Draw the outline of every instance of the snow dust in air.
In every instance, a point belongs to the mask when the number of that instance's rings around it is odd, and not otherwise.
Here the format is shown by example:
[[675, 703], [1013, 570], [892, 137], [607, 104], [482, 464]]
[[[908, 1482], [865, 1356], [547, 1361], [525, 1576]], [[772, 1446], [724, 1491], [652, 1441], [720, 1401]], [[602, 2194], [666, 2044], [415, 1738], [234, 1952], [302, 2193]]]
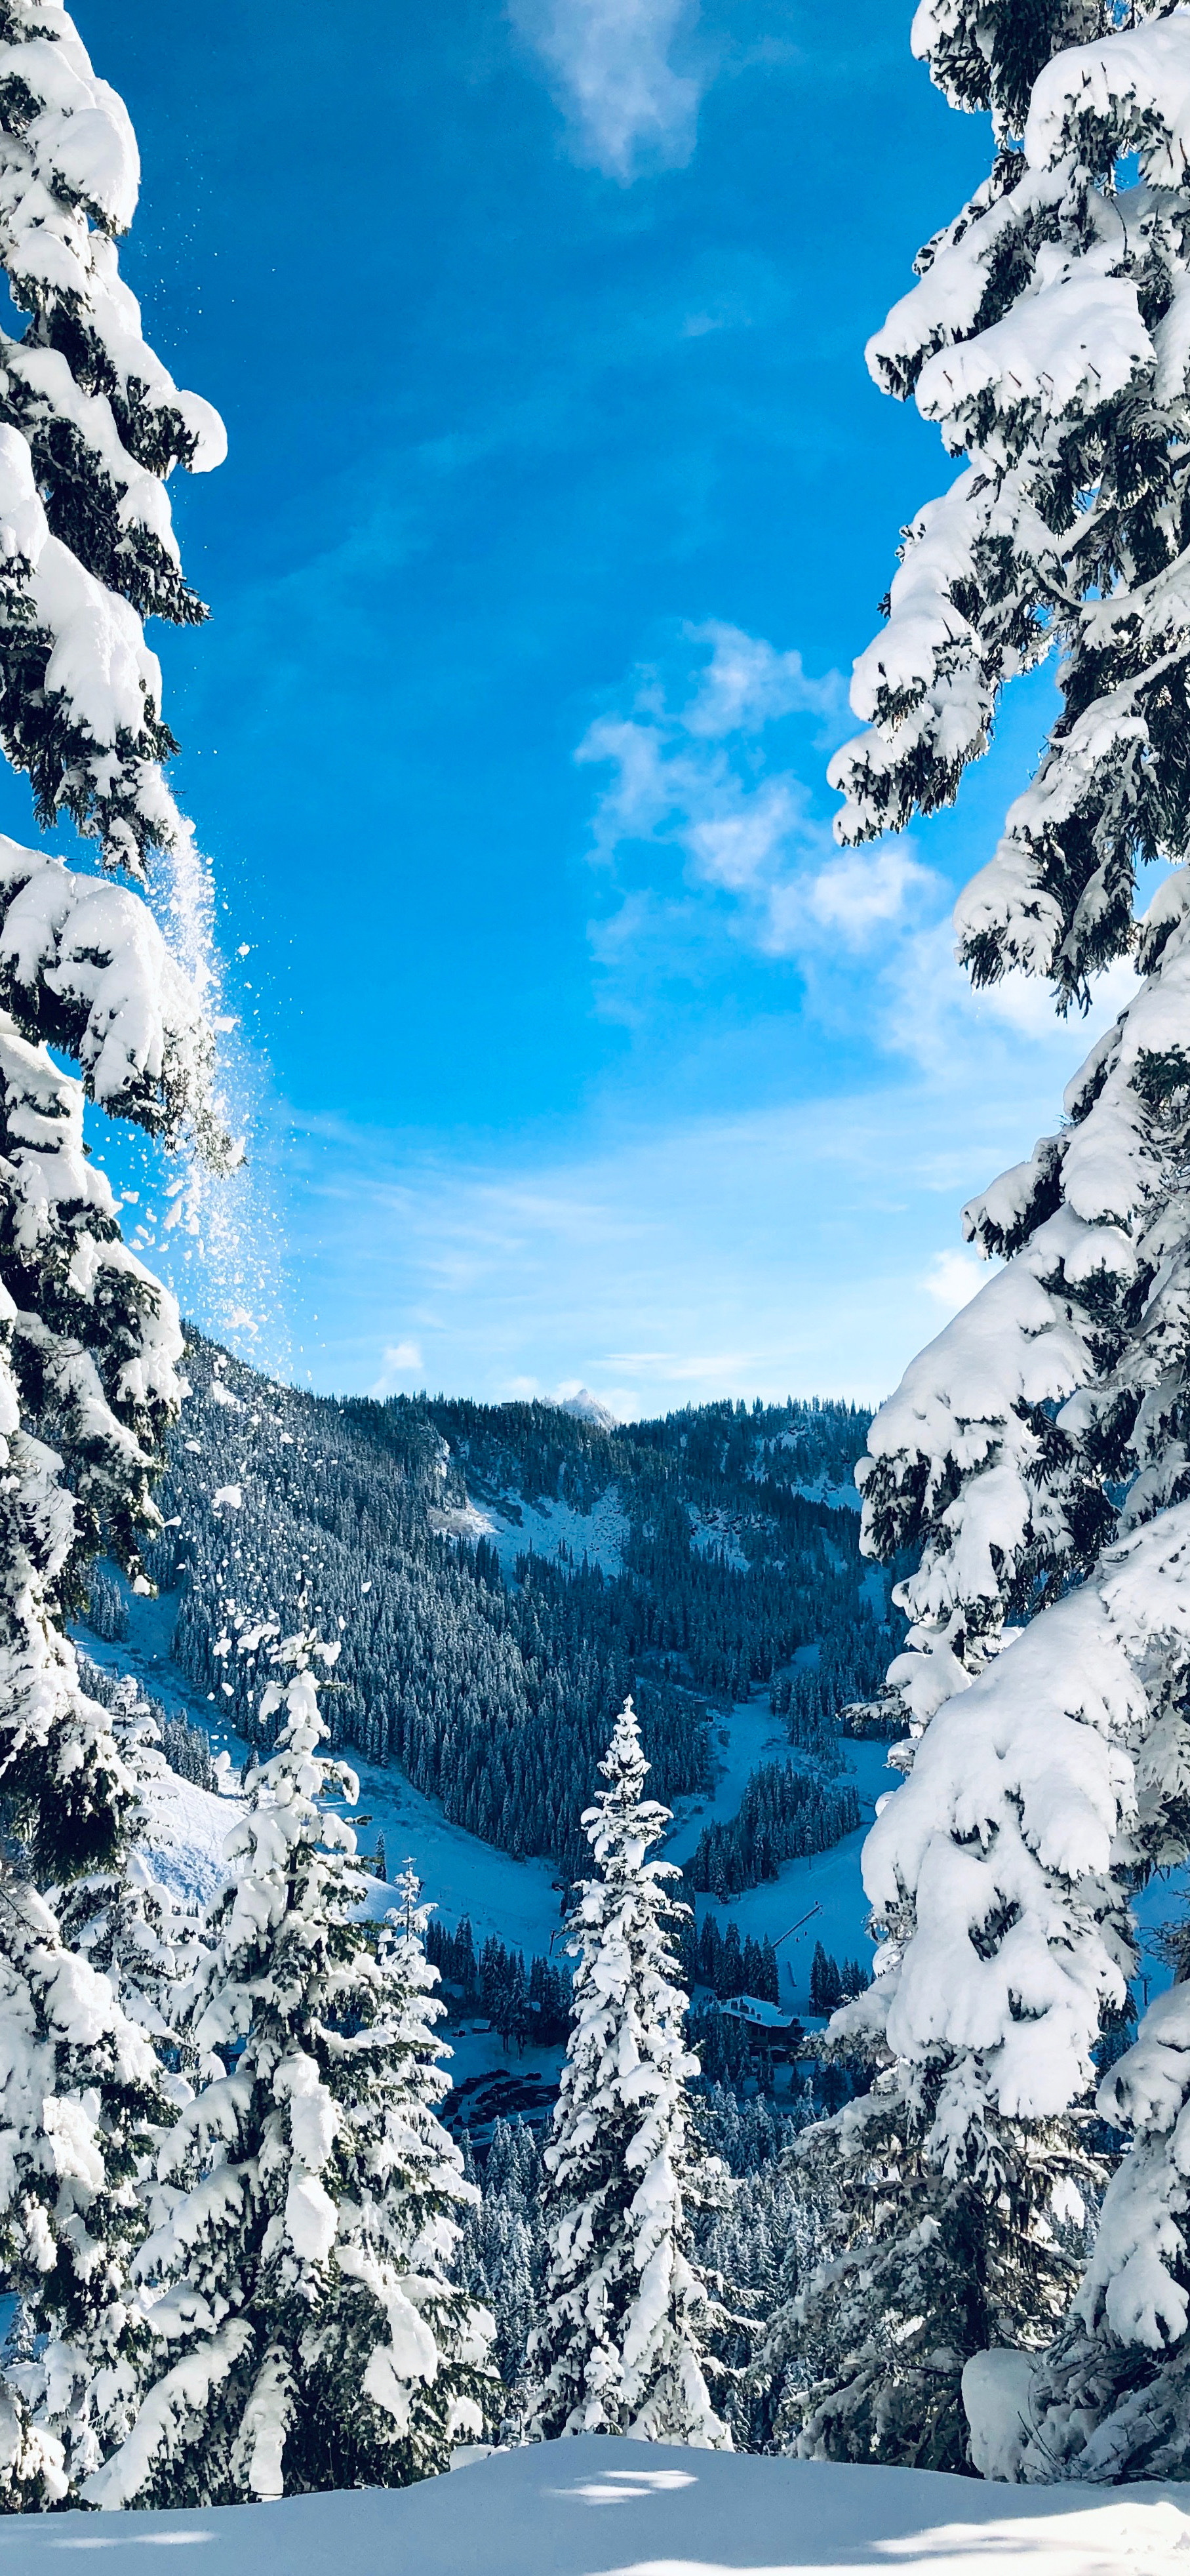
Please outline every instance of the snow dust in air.
[[206, 1005], [217, 1034], [216, 1110], [240, 1150], [234, 1169], [212, 1173], [189, 1141], [159, 1183], [165, 1203], [153, 1232], [148, 1206], [138, 1248], [155, 1251], [156, 1265], [173, 1285], [183, 1312], [254, 1365], [288, 1379], [292, 1357], [283, 1280], [284, 1237], [265, 1148], [267, 1069], [262, 1055], [244, 1037], [239, 1013], [227, 1005], [227, 967], [216, 940], [214, 892], [210, 865], [191, 830], [176, 845], [164, 867], [156, 893], [157, 908], [165, 914], [173, 950]]

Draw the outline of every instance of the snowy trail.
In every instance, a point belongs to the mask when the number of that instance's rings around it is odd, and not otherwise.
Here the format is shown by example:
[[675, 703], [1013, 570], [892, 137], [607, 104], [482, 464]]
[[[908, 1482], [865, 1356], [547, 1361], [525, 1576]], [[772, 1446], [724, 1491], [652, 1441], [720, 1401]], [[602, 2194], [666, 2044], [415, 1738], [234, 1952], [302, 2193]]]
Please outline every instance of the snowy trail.
[[359, 1812], [372, 1820], [360, 1833], [361, 1849], [374, 1849], [377, 1835], [383, 1833], [389, 1878], [411, 1856], [421, 1879], [425, 1898], [437, 1907], [445, 1924], [453, 1930], [463, 1914], [469, 1914], [478, 1946], [490, 1933], [529, 1956], [546, 1954], [561, 1919], [556, 1865], [541, 1859], [520, 1861], [448, 1821], [438, 1805], [414, 1787], [397, 1768], [381, 1769], [364, 1761], [351, 1746], [344, 1746], [343, 1755], [360, 1779]]
[[782, 1722], [770, 1712], [767, 1692], [712, 1718], [711, 1744], [718, 1771], [713, 1794], [674, 1801], [675, 1826], [666, 1846], [666, 1858], [684, 1864], [692, 1855], [702, 1830], [708, 1823], [728, 1820], [736, 1815], [749, 1775], [762, 1764], [791, 1758], [791, 1748]]
[[1019, 2489], [920, 2471], [827, 2465], [658, 2447], [604, 2437], [587, 2437], [499, 2454], [401, 2492], [353, 2492], [206, 2511], [13, 2516], [0, 2520], [0, 2571], [14, 2576], [62, 2576], [61, 2552], [101, 2551], [104, 2576], [145, 2576], [156, 2551], [183, 2545], [194, 2576], [312, 2576], [332, 2564], [338, 2576], [370, 2576], [391, 2567], [414, 2576], [728, 2576], [788, 2576], [791, 2570], [895, 2569], [910, 2576], [1121, 2576], [1174, 2576], [1190, 2550], [1190, 2496], [1179, 2487]]
[[[860, 1799], [861, 1829], [827, 1853], [785, 1863], [777, 1878], [724, 1903], [703, 1894], [693, 1899], [700, 1922], [708, 1911], [715, 1911], [722, 1931], [733, 1920], [741, 1936], [778, 1938], [792, 1932], [778, 1952], [782, 2006], [807, 2014], [810, 1963], [817, 1940], [833, 1955], [868, 1959], [867, 1906], [860, 1874], [860, 1853], [878, 1798], [896, 1785], [896, 1776], [888, 1770], [884, 1743], [848, 1740], [843, 1749], [847, 1777], [854, 1780]], [[735, 1816], [750, 1773], [762, 1764], [800, 1758], [789, 1744], [782, 1722], [770, 1712], [767, 1692], [737, 1706], [712, 1727], [714, 1750], [722, 1766], [713, 1796], [678, 1803], [678, 1821], [666, 1847], [665, 1858], [687, 1864], [705, 1824]], [[800, 1931], [791, 1929], [809, 1914]]]

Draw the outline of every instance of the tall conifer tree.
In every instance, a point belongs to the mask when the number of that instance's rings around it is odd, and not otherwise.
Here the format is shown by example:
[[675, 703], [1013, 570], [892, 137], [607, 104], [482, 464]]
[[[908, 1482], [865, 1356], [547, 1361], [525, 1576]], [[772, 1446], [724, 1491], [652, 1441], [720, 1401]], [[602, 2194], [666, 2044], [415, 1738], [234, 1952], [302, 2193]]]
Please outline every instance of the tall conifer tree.
[[630, 1698], [617, 1722], [601, 1771], [608, 1785], [582, 1817], [597, 1873], [581, 1885], [569, 1925], [574, 1971], [572, 2028], [546, 2161], [549, 2259], [543, 2322], [529, 2344], [528, 2371], [536, 2385], [531, 2424], [537, 2439], [595, 2431], [701, 2447], [730, 2448], [730, 2433], [715, 2411], [707, 2388], [708, 2342], [720, 2318], [691, 2254], [689, 2216], [716, 2180], [694, 2136], [687, 2082], [699, 2069], [682, 2036], [687, 1999], [678, 1985], [669, 1929], [682, 1912], [667, 1890], [680, 1871], [645, 1855], [669, 1821], [669, 1811], [643, 1795], [648, 1770]]
[[476, 2195], [434, 2110], [447, 2086], [434, 2036], [436, 1972], [425, 1961], [416, 1879], [405, 1873], [401, 1909], [377, 1938], [361, 1915], [371, 1881], [351, 1830], [325, 1803], [359, 1798], [355, 1775], [323, 1756], [313, 1657], [336, 1655], [303, 1630], [271, 1649], [277, 1672], [261, 1699], [261, 1723], [280, 1717], [276, 1751], [248, 1774], [248, 1813], [229, 1838], [230, 1882], [214, 1907], [192, 2009], [194, 2038], [209, 2075], [162, 2145], [159, 2220], [138, 2258], [156, 2359], [129, 2436], [85, 2487], [87, 2500], [105, 2507], [249, 2501], [320, 2488], [403, 2484], [446, 2468], [459, 2431], [481, 2431], [491, 2319], [452, 2284], [452, 2263], [465, 2207]]
[[[98, 2347], [122, 2304], [132, 2180], [158, 2083], [154, 2053], [103, 1977], [65, 1953], [47, 1892], [78, 1874], [118, 1864], [132, 1812], [133, 1783], [105, 1711], [85, 1695], [63, 1624], [100, 1536], [143, 1587], [139, 1543], [161, 1525], [150, 1492], [181, 1397], [177, 1306], [120, 1239], [115, 1199], [83, 1143], [84, 1098], [175, 1146], [185, 1134], [216, 1164], [232, 1159], [211, 1100], [212, 1033], [200, 980], [177, 964], [141, 894], [2, 839], [0, 863], [0, 1795], [18, 1855], [0, 1913], [0, 1973], [7, 1993], [0, 2081], [0, 2237], [45, 2346], [90, 2354], [93, 2406], [63, 2428], [68, 2478], [95, 2460]], [[0, 335], [0, 751], [30, 779], [38, 822], [73, 821], [110, 877], [145, 881], [154, 858], [167, 870], [176, 913], [202, 908], [204, 875], [161, 769], [174, 744], [161, 714], [161, 671], [142, 634], [145, 614], [191, 621], [205, 613], [182, 576], [164, 479], [175, 462], [200, 471], [221, 461], [224, 433], [209, 405], [177, 388], [142, 336], [137, 303], [120, 277], [116, 242], [133, 218], [140, 169], [125, 106], [95, 72], [58, 0], [7, 0], [0, 88], [0, 262], [25, 329]], [[27, 2492], [30, 2434], [6, 2445], [15, 2487]], [[50, 2402], [28, 2386], [13, 2395], [14, 2421]], [[115, 2398], [128, 2395], [110, 2349]]]
[[[1011, 809], [998, 851], [958, 905], [959, 950], [978, 984], [1015, 970], [1050, 978], [1060, 1010], [1085, 999], [1097, 970], [1130, 955], [1143, 982], [1065, 1094], [1066, 1123], [966, 1211], [967, 1236], [1006, 1266], [915, 1365], [874, 1424], [863, 1466], [864, 1544], [876, 1554], [919, 1545], [921, 1568], [903, 1592], [914, 1627], [892, 1675], [909, 1713], [905, 1787], [880, 1817], [865, 1854], [865, 1880], [886, 1939], [873, 1992], [840, 2017], [838, 2043], [874, 2050], [939, 2178], [977, 2188], [989, 2256], [1004, 2223], [1051, 2226], [1037, 2146], [1088, 2086], [1101, 2015], [1117, 2011], [1135, 1957], [1128, 1899], [1139, 1876], [1184, 1856], [1190, 1841], [1190, 1743], [1185, 1708], [1190, 1469], [1185, 1358], [1190, 1307], [1185, 1159], [1190, 1136], [1190, 750], [1190, 209], [1178, 119], [1190, 65], [1190, 21], [1155, 0], [922, 0], [912, 44], [955, 106], [990, 108], [996, 152], [985, 185], [918, 257], [919, 283], [889, 317], [867, 353], [875, 378], [936, 422], [964, 470], [909, 526], [883, 633], [857, 663], [852, 700], [868, 729], [838, 755], [831, 775], [846, 797], [840, 837], [859, 842], [946, 802], [989, 738], [1001, 686], [1056, 651], [1063, 706], [1033, 781]], [[1138, 924], [1133, 903], [1139, 868], [1173, 863]]]

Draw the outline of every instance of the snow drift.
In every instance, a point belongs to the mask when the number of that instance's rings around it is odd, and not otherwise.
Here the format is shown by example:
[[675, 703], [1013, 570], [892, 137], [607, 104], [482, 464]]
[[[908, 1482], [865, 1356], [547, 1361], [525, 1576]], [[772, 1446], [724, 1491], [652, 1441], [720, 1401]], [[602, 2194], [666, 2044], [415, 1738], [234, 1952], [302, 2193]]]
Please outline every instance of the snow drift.
[[337, 2576], [374, 2576], [377, 2569], [408, 2571], [408, 2576], [624, 2576], [782, 2575], [788, 2569], [894, 2569], [911, 2576], [950, 2576], [994, 2568], [997, 2576], [1111, 2576], [1151, 2576], [1185, 2567], [1190, 2545], [1190, 2489], [1151, 2486], [1115, 2490], [990, 2488], [968, 2479], [908, 2470], [853, 2467], [714, 2453], [591, 2435], [502, 2453], [407, 2489], [319, 2495], [263, 2505], [169, 2513], [23, 2515], [0, 2519], [0, 2567], [19, 2576], [64, 2576], [62, 2552], [103, 2550], [103, 2576], [147, 2576], [156, 2549], [185, 2544], [191, 2576], [298, 2576], [333, 2565]]

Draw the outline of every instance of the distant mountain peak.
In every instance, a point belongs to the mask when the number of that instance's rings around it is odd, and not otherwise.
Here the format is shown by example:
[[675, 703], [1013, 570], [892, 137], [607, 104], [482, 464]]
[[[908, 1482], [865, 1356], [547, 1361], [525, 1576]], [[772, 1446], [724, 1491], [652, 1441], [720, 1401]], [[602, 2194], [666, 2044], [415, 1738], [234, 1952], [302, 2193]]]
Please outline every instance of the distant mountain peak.
[[583, 1386], [574, 1393], [558, 1401], [558, 1409], [572, 1417], [590, 1422], [609, 1431], [617, 1428], [617, 1417], [596, 1397]]

